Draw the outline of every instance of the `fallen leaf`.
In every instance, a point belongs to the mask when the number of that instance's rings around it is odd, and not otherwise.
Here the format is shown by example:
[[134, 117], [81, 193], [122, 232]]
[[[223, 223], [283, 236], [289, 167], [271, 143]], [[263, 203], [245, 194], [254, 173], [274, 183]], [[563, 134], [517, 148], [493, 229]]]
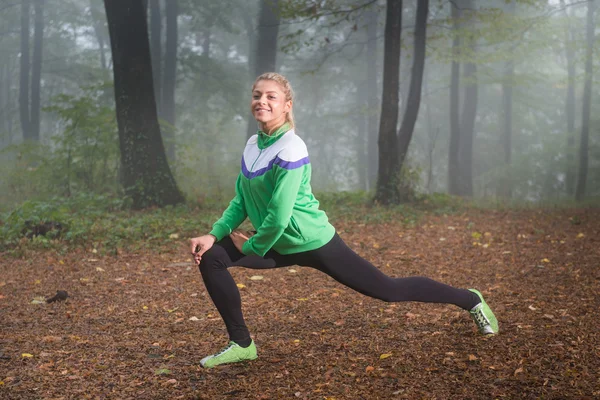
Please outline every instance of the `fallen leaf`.
[[193, 316], [188, 319], [191, 321], [199, 321], [200, 319], [195, 316]]
[[32, 354], [28, 353], [22, 353], [22, 357], [25, 358], [30, 358], [35, 357]]
[[168, 369], [164, 368], [160, 368], [155, 371], [155, 375], [167, 375], [171, 373], [172, 372]]
[[264, 278], [263, 276], [259, 275], [253, 275], [255, 276], [251, 276], [250, 279], [254, 281], [263, 280]]
[[471, 354], [469, 355], [468, 356], [468, 360], [471, 361], [475, 361], [479, 359], [475, 356], [476, 355]]
[[45, 304], [46, 302], [46, 301], [45, 297], [41, 296], [35, 296], [31, 302], [31, 304]]
[[579, 233], [577, 236], [577, 238], [582, 238], [586, 236], [582, 233]]
[[365, 372], [368, 372], [366, 373], [374, 371], [374, 367], [372, 366], [368, 366], [365, 368]]
[[392, 353], [383, 353], [385, 354], [381, 354], [379, 358], [381, 360], [388, 358], [392, 356]]
[[524, 373], [522, 372], [524, 371], [522, 367], [519, 367], [519, 368], [515, 370], [513, 375], [515, 376], [520, 373]]
[[169, 236], [170, 239], [177, 239], [179, 238], [179, 234], [175, 233], [171, 234]]
[[104, 272], [105, 270], [104, 269], [100, 267], [96, 267], [96, 271], [100, 272]]
[[297, 270], [296, 270], [292, 268], [287, 270], [289, 271], [287, 272], [293, 273], [297, 273]]
[[246, 287], [245, 285], [241, 283], [237, 283], [237, 287], [240, 289], [242, 289]]

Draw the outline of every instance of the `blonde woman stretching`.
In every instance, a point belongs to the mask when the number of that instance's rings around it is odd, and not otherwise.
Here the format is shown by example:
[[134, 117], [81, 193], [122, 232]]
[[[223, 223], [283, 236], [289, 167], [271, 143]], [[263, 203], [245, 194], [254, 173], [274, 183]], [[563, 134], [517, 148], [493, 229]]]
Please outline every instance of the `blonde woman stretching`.
[[[235, 186], [235, 196], [209, 234], [191, 239], [191, 250], [208, 292], [225, 323], [230, 341], [224, 349], [201, 360], [201, 365], [207, 369], [218, 365], [257, 359], [257, 350], [244, 321], [239, 291], [228, 269], [232, 265], [258, 269], [265, 269], [296, 265], [312, 267], [325, 273], [337, 281], [365, 295], [388, 302], [410, 301], [453, 304], [469, 312], [482, 334], [498, 334], [498, 321], [478, 290], [455, 288], [424, 277], [391, 278], [351, 250], [338, 235], [310, 189], [311, 168], [306, 145], [294, 131], [293, 106], [293, 92], [287, 78], [275, 73], [266, 73], [257, 78], [252, 88], [251, 111], [261, 130], [248, 140], [242, 156], [240, 173]], [[257, 232], [253, 236], [235, 230], [248, 217]]]

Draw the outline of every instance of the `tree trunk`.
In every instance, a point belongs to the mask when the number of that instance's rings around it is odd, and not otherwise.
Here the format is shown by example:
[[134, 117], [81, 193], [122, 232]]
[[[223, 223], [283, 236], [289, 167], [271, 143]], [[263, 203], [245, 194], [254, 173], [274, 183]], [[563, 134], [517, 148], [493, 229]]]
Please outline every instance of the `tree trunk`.
[[458, 60], [460, 49], [460, 39], [458, 31], [460, 27], [460, 20], [462, 12], [453, 1], [451, 4], [451, 14], [453, 21], [453, 34], [452, 53], [451, 76], [449, 105], [450, 123], [449, 155], [448, 160], [448, 192], [453, 195], [460, 195], [459, 153], [460, 139], [460, 99], [459, 93], [460, 75], [460, 64]]
[[368, 154], [368, 150], [367, 146], [368, 140], [368, 126], [367, 119], [368, 117], [365, 113], [367, 106], [364, 95], [366, 87], [366, 82], [361, 81], [357, 84], [356, 91], [356, 112], [355, 116], [356, 122], [356, 151], [358, 183], [358, 190], [367, 190]]
[[7, 132], [8, 110], [8, 105], [6, 97], [6, 87], [10, 84], [7, 77], [8, 63], [5, 59], [0, 64], [0, 121], [2, 122], [0, 126], [0, 150], [4, 148], [4, 144], [5, 140], [4, 136]]
[[[254, 68], [254, 78], [266, 72], [273, 72], [277, 71], [276, 61], [279, 25], [280, 25], [279, 0], [261, 0], [260, 7], [260, 12], [258, 24], [258, 34], [256, 42], [254, 44], [254, 50], [256, 53]], [[247, 131], [247, 137], [254, 135], [257, 130], [255, 121], [250, 116]]]
[[514, 62], [511, 60], [506, 62], [503, 82], [502, 87], [502, 114], [503, 118], [502, 125], [503, 132], [502, 137], [502, 145], [504, 152], [504, 172], [499, 180], [497, 196], [509, 199], [512, 197], [512, 185], [509, 170], [511, 164], [512, 134], [513, 93], [514, 71]]
[[150, 52], [145, 8], [140, 0], [104, 0], [109, 29], [113, 62], [115, 98], [121, 156], [122, 181], [126, 194], [132, 198], [134, 208], [138, 209], [151, 206], [163, 206], [181, 203], [184, 199], [175, 182], [167, 161], [158, 123], [154, 94]]
[[383, 82], [382, 103], [378, 142], [379, 150], [379, 162], [377, 186], [375, 200], [382, 204], [394, 204], [399, 202], [400, 196], [398, 184], [399, 170], [397, 127], [399, 108], [399, 75], [401, 44], [402, 10], [402, 0], [387, 0], [386, 19], [384, 38], [384, 59]]
[[169, 125], [163, 131], [165, 138], [166, 148], [168, 159], [172, 162], [176, 160], [175, 145], [176, 118], [175, 105], [175, 97], [177, 69], [178, 24], [179, 7], [178, 0], [167, 0], [165, 12], [166, 16], [166, 37], [164, 58], [165, 60], [162, 87], [162, 116]]
[[[400, 170], [403, 166], [413, 134], [420, 107], [422, 90], [423, 75], [425, 67], [425, 54], [426, 34], [429, 0], [420, 0], [417, 7], [414, 40], [414, 54], [410, 85], [405, 112], [399, 132], [398, 145], [399, 164]], [[407, 199], [406, 195], [411, 195], [407, 193], [403, 196]]]
[[[502, 87], [502, 112], [503, 120], [501, 125], [503, 129], [502, 140], [502, 146], [504, 150], [504, 172], [499, 180], [497, 190], [497, 196], [507, 199], [512, 198], [512, 182], [509, 171], [511, 163], [512, 141], [512, 125], [513, 103], [514, 67], [514, 51], [511, 51], [509, 55], [510, 59], [505, 63]], [[515, 1], [509, 1], [507, 7], [507, 11], [510, 16], [515, 16], [516, 6]]]
[[575, 106], [576, 102], [575, 97], [575, 46], [575, 39], [573, 29], [569, 20], [569, 16], [564, 5], [564, 0], [561, 3], [565, 9], [565, 16], [567, 19], [567, 24], [565, 34], [565, 53], [567, 64], [567, 87], [565, 111], [567, 126], [566, 172], [566, 191], [568, 196], [573, 196], [575, 192], [576, 177], [575, 156]]
[[580, 140], [579, 163], [578, 177], [575, 194], [575, 199], [579, 201], [583, 200], [586, 190], [586, 184], [588, 172], [588, 160], [589, 134], [590, 114], [592, 90], [593, 55], [594, 33], [595, 29], [594, 18], [595, 0], [590, 0], [588, 4], [586, 30], [586, 41], [587, 45], [586, 52], [585, 77], [582, 110], [581, 136]]
[[30, 121], [31, 139], [38, 141], [40, 138], [40, 115], [41, 77], [43, 54], [44, 10], [44, 0], [34, 0], [34, 9], [35, 13], [34, 26], [34, 43], [32, 63], [31, 90], [31, 100]]
[[[478, 95], [477, 72], [477, 66], [473, 61], [465, 64], [463, 75], [465, 83], [465, 95], [463, 105], [463, 109], [460, 127], [459, 154], [460, 194], [460, 195], [469, 197], [473, 196], [473, 184], [472, 169], [473, 157], [474, 127], [477, 111]], [[468, 50], [470, 55], [474, 60], [476, 52], [476, 37], [469, 37]], [[470, 10], [474, 9], [472, 0], [465, 0], [465, 6]]]
[[154, 90], [158, 113], [160, 116], [162, 109], [162, 63], [162, 20], [160, 4], [160, 0], [149, 0], [148, 4], [150, 16], [150, 43], [152, 66]]
[[108, 68], [105, 52], [105, 48], [106, 40], [103, 28], [103, 17], [101, 17], [100, 12], [95, 4], [95, 0], [90, 0], [90, 7], [93, 27], [97, 42], [98, 42], [101, 68], [105, 70]]
[[6, 87], [6, 93], [7, 113], [7, 131], [9, 140], [8, 144], [12, 144], [13, 140], [13, 114], [12, 87], [12, 82], [13, 70], [16, 69], [16, 59], [12, 61], [9, 58], [6, 78], [8, 83]]
[[29, 96], [30, 91], [29, 86], [30, 64], [29, 34], [30, 28], [30, 0], [21, 0], [21, 22], [20, 45], [20, 76], [19, 101], [20, 121], [24, 140], [32, 140], [30, 125], [30, 119]]
[[378, 13], [375, 9], [368, 12], [367, 37], [367, 89], [366, 93], [368, 101], [367, 107], [368, 111], [367, 145], [368, 161], [367, 190], [371, 190], [376, 186], [378, 162], [378, 149], [377, 145], [378, 131], [378, 114], [377, 83], [377, 46], [378, 40], [377, 36], [378, 26]]

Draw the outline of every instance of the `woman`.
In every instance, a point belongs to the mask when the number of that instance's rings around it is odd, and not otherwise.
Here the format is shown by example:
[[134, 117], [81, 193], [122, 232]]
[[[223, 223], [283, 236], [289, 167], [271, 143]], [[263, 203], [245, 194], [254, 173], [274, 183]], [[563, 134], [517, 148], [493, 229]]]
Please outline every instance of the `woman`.
[[[248, 140], [242, 156], [241, 171], [237, 179], [235, 196], [209, 234], [191, 239], [191, 249], [194, 259], [200, 270], [207, 290], [226, 325], [230, 341], [222, 351], [201, 359], [201, 365], [207, 369], [222, 364], [257, 359], [256, 347], [244, 322], [239, 291], [227, 268], [233, 265], [259, 269], [273, 268], [296, 265], [313, 267], [327, 274], [339, 282], [365, 295], [389, 302], [413, 301], [454, 304], [469, 311], [482, 334], [498, 334], [498, 323], [493, 313], [477, 289], [459, 289], [422, 277], [394, 278], [389, 277], [348, 248], [335, 231], [313, 195], [310, 186], [311, 168], [305, 143], [294, 133], [293, 104], [293, 93], [287, 78], [275, 73], [266, 73], [257, 78], [252, 89], [251, 111], [259, 126], [259, 132]], [[235, 229], [248, 217], [255, 228], [255, 234], [243, 233]]]

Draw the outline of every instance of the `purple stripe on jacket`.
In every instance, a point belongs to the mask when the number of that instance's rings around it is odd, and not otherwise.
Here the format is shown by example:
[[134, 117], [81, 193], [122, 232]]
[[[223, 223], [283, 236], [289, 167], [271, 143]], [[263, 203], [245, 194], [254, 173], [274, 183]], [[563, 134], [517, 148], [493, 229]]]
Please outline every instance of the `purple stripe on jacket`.
[[308, 156], [296, 161], [287, 161], [277, 157], [270, 161], [267, 166], [256, 171], [251, 172], [247, 169], [244, 157], [242, 157], [241, 166], [242, 172], [245, 177], [251, 179], [263, 175], [270, 170], [273, 166], [275, 164], [284, 169], [291, 170], [298, 168], [310, 163]]

